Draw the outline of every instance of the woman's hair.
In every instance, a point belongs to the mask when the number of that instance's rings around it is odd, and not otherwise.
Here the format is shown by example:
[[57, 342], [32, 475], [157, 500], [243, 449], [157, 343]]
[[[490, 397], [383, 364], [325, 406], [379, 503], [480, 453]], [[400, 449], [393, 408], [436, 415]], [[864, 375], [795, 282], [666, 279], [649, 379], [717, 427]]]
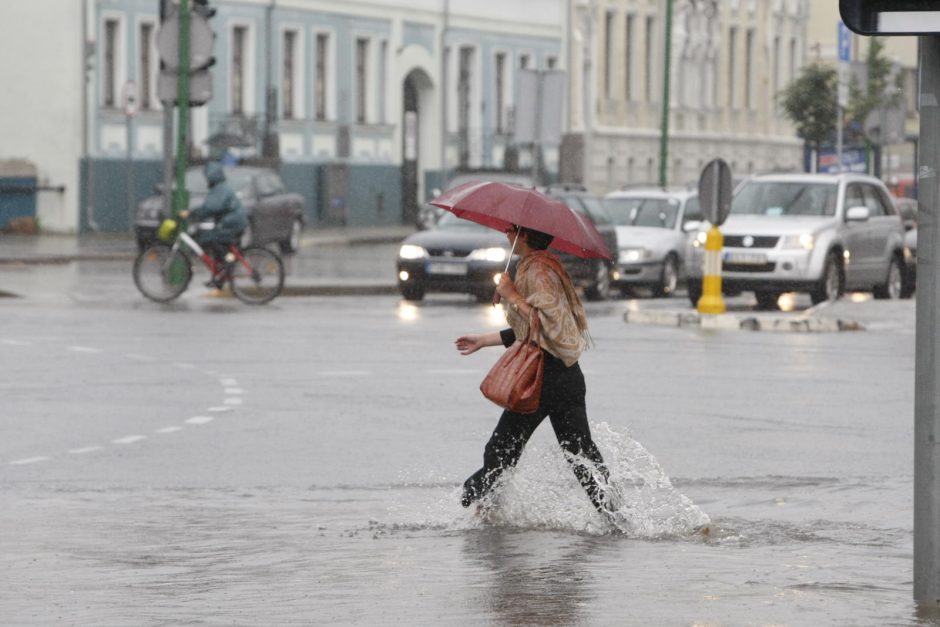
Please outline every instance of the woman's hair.
[[526, 241], [529, 247], [534, 250], [543, 250], [547, 249], [554, 239], [554, 236], [526, 227], [520, 227], [520, 231], [525, 232], [527, 237]]

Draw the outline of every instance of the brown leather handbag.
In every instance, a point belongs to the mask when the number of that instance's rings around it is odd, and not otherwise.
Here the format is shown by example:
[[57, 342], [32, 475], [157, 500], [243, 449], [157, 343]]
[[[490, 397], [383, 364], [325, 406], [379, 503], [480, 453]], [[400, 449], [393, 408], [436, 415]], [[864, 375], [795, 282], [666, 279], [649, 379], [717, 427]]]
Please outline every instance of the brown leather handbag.
[[540, 321], [534, 307], [530, 313], [528, 335], [521, 341], [517, 341], [510, 346], [493, 366], [481, 384], [480, 389], [484, 396], [498, 405], [513, 412], [524, 414], [534, 413], [539, 407], [543, 379], [544, 363], [544, 353], [537, 343], [540, 336]]

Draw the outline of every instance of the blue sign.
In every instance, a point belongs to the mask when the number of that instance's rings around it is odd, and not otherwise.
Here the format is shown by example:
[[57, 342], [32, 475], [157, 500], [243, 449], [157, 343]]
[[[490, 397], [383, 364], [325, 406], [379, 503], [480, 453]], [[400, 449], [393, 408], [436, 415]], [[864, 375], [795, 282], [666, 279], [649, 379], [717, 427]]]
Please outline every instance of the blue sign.
[[838, 28], [838, 59], [842, 62], [849, 62], [851, 54], [851, 32], [842, 21], [837, 22]]

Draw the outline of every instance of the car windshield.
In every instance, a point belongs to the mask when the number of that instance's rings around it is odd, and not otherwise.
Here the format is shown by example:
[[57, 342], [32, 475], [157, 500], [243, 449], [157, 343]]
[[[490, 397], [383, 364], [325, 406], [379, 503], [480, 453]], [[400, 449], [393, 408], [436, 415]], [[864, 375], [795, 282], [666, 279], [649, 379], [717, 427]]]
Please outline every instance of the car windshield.
[[[243, 195], [250, 189], [251, 183], [251, 173], [246, 171], [235, 169], [225, 169], [226, 180], [235, 192]], [[208, 191], [207, 181], [203, 172], [202, 168], [193, 168], [186, 171], [186, 186], [189, 193], [199, 195], [205, 195]]]
[[470, 231], [492, 231], [493, 229], [465, 219], [459, 218], [454, 214], [446, 210], [436, 225], [436, 228], [465, 230]]
[[626, 226], [639, 226], [671, 229], [675, 227], [679, 209], [679, 200], [672, 198], [617, 198], [615, 199], [607, 199], [606, 204], [616, 224]]
[[733, 199], [730, 213], [741, 215], [786, 216], [834, 216], [836, 211], [837, 193], [837, 183], [817, 183], [770, 181], [749, 181], [743, 185]]

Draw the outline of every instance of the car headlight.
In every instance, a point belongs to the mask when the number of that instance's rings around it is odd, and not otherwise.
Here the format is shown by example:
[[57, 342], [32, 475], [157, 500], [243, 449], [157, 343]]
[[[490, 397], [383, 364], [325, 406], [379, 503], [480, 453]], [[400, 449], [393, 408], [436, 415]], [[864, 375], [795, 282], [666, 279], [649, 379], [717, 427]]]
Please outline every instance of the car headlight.
[[639, 247], [634, 248], [622, 248], [619, 250], [618, 261], [621, 263], [631, 263], [640, 261], [651, 257], [651, 251], [645, 248]]
[[418, 259], [427, 257], [427, 250], [420, 246], [408, 244], [405, 244], [401, 246], [399, 253], [399, 257], [403, 259]]
[[786, 236], [782, 238], [781, 248], [788, 249], [796, 249], [813, 250], [815, 243], [815, 239], [813, 235], [808, 233], [802, 233], [804, 234]]
[[502, 247], [492, 247], [488, 248], [474, 249], [467, 258], [472, 260], [494, 262], [502, 262], [506, 260], [508, 252]]
[[707, 232], [703, 231], [698, 231], [692, 241], [692, 246], [695, 248], [699, 248], [704, 247], [707, 239]]

